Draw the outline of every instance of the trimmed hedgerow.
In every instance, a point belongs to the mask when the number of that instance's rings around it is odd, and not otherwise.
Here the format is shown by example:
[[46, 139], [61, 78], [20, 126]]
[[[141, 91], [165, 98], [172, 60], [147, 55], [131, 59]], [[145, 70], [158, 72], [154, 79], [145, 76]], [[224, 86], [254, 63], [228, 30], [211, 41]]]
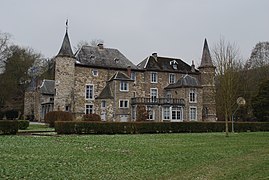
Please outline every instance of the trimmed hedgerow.
[[83, 116], [83, 121], [101, 121], [101, 119], [100, 115], [96, 114], [86, 114], [84, 115]]
[[[124, 134], [147, 133], [190, 133], [211, 132], [223, 132], [225, 129], [225, 122], [93, 122], [81, 121], [67, 122], [59, 121], [55, 123], [55, 129], [58, 134]], [[234, 127], [236, 132], [253, 131], [269, 131], [269, 123], [260, 123], [262, 122], [251, 123], [237, 122]], [[231, 129], [231, 124], [229, 124], [229, 128]]]
[[0, 134], [6, 135], [10, 135], [15, 134], [18, 132], [18, 121], [14, 120], [3, 120], [1, 121], [0, 122]]
[[49, 125], [49, 127], [54, 127], [55, 122], [58, 121], [71, 121], [73, 120], [73, 116], [70, 112], [58, 111], [50, 111], [52, 112], [48, 112], [45, 116], [44, 119], [45, 123], [48, 123]]
[[27, 120], [18, 120], [18, 129], [20, 130], [24, 130], [28, 128], [29, 126], [29, 121]]

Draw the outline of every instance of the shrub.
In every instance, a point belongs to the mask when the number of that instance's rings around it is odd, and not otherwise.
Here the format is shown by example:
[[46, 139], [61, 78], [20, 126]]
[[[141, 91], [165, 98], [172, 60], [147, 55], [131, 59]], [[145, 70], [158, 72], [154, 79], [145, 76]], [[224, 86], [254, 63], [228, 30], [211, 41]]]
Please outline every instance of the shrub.
[[27, 129], [29, 126], [29, 121], [27, 120], [18, 120], [18, 129], [23, 130]]
[[19, 114], [18, 111], [14, 110], [8, 110], [10, 111], [6, 111], [5, 114], [7, 119], [9, 120], [13, 120], [17, 118]]
[[0, 119], [1, 121], [4, 117], [5, 113], [1, 111], [0, 112]]
[[4, 120], [0, 121], [0, 134], [8, 135], [15, 134], [18, 132], [18, 121], [7, 120]]
[[101, 119], [100, 115], [96, 114], [86, 114], [84, 115], [83, 116], [83, 121], [101, 121]]
[[[224, 132], [225, 126], [225, 122], [91, 122], [83, 121], [65, 122], [59, 121], [55, 123], [55, 129], [58, 134], [123, 134], [146, 133], [191, 133], [212, 132]], [[260, 122], [252, 123], [239, 122], [235, 124], [235, 131], [239, 132], [252, 131], [269, 131], [269, 123], [264, 123]], [[230, 122], [229, 127], [231, 131], [231, 124]]]
[[73, 116], [70, 112], [58, 111], [53, 111], [49, 112], [46, 114], [44, 119], [45, 123], [48, 123], [49, 125], [49, 127], [54, 127], [54, 123], [57, 121], [71, 121], [73, 120]]

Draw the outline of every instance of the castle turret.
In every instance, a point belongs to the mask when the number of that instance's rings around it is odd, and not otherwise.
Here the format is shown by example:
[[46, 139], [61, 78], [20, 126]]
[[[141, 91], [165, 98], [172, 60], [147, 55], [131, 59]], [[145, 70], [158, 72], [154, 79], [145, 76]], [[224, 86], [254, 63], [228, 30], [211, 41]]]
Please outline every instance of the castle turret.
[[54, 106], [54, 110], [68, 111], [73, 112], [74, 103], [73, 99], [74, 93], [74, 82], [75, 62], [75, 58], [73, 53], [72, 50], [69, 38], [67, 29], [66, 27], [66, 32], [63, 41], [62, 45], [59, 52], [55, 58], [55, 91]]
[[215, 69], [216, 67], [214, 66], [211, 57], [207, 41], [205, 38], [202, 56], [201, 63], [199, 67], [199, 71], [201, 72], [200, 76], [201, 84], [203, 88], [203, 121], [216, 121], [216, 111], [215, 92]]

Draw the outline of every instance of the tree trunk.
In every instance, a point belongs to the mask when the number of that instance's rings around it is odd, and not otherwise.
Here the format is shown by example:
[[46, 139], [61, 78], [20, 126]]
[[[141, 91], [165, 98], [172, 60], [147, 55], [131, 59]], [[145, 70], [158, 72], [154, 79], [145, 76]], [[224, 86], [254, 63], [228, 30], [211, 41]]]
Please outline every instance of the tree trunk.
[[229, 133], [228, 124], [228, 114], [226, 110], [225, 115], [225, 136], [228, 137], [229, 136], [228, 131]]

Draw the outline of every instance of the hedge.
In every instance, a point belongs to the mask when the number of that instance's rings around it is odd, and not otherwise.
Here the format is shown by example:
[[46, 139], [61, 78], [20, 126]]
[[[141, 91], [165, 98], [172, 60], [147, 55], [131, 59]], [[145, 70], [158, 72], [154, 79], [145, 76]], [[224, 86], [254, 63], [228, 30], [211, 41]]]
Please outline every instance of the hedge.
[[27, 120], [18, 120], [18, 129], [23, 130], [27, 129], [29, 126], [29, 121]]
[[0, 121], [0, 134], [7, 135], [16, 134], [18, 131], [18, 121], [12, 120], [4, 120]]
[[48, 123], [49, 125], [49, 127], [54, 127], [55, 122], [58, 121], [71, 121], [73, 120], [73, 116], [70, 112], [60, 111], [52, 111], [50, 112], [49, 112], [45, 115], [44, 119], [45, 123]]
[[[59, 134], [127, 134], [150, 133], [189, 133], [212, 132], [225, 132], [225, 122], [98, 122], [76, 121], [69, 122], [61, 121], [56, 121], [55, 124], [55, 131]], [[234, 124], [234, 128], [236, 132], [257, 131], [269, 131], [269, 123], [255, 122], [238, 122]], [[229, 123], [229, 128], [231, 132], [231, 123]]]

